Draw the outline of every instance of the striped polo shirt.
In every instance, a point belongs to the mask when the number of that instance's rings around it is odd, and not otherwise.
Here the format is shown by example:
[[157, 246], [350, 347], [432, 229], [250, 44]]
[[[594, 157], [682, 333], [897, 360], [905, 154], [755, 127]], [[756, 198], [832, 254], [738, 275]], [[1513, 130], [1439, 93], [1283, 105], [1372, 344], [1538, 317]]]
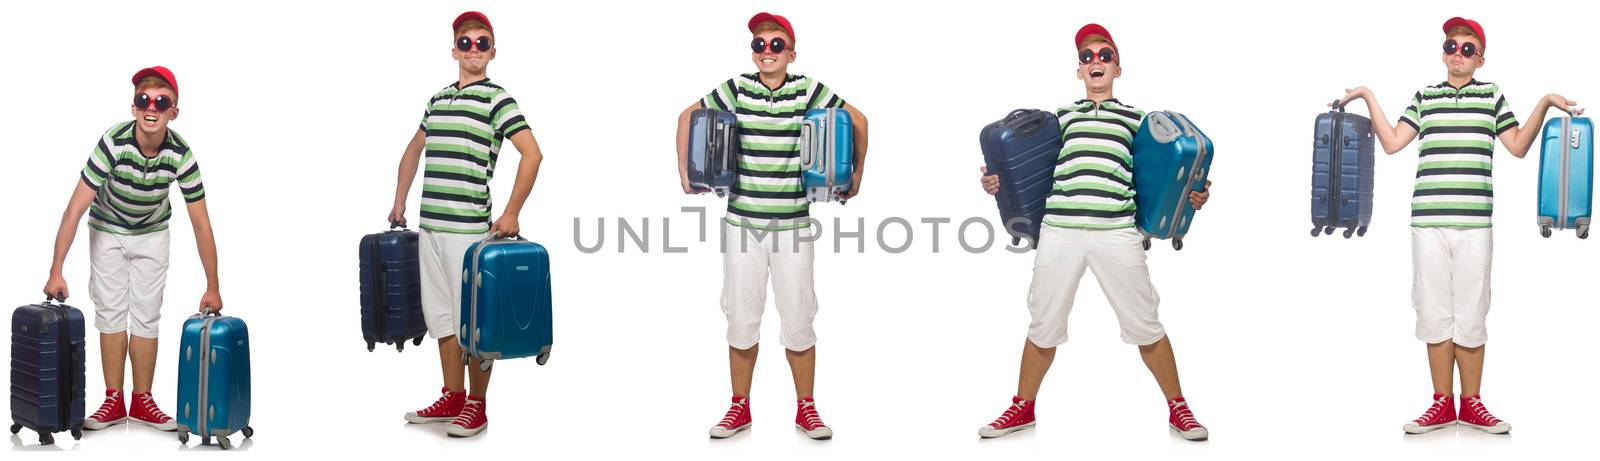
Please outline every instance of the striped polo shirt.
[[1412, 226], [1420, 227], [1486, 228], [1491, 226], [1493, 203], [1492, 161], [1496, 136], [1519, 125], [1496, 84], [1472, 80], [1461, 88], [1454, 88], [1447, 82], [1428, 87], [1418, 92], [1400, 119], [1417, 130], [1420, 143], [1418, 169], [1412, 203]]
[[799, 145], [802, 122], [807, 109], [844, 107], [845, 102], [824, 85], [808, 77], [788, 74], [777, 89], [768, 89], [754, 72], [730, 79], [715, 88], [701, 100], [701, 107], [733, 112], [737, 118], [740, 149], [740, 158], [724, 221], [734, 225], [762, 229], [788, 230], [806, 227], [810, 209], [802, 185], [802, 174]]
[[187, 204], [204, 199], [204, 193], [199, 168], [188, 145], [175, 131], [168, 129], [155, 158], [144, 157], [135, 138], [135, 120], [113, 125], [100, 139], [81, 174], [82, 182], [95, 191], [95, 198], [89, 209], [89, 226], [93, 229], [114, 234], [135, 235], [167, 230], [172, 211], [168, 197], [171, 184], [176, 182]]
[[420, 126], [425, 135], [425, 158], [420, 227], [431, 231], [469, 234], [486, 233], [490, 227], [492, 204], [489, 186], [502, 142], [516, 133], [529, 128], [515, 101], [503, 88], [485, 79], [459, 87], [453, 84], [442, 89], [430, 99]]
[[1056, 110], [1064, 144], [1057, 158], [1052, 192], [1046, 203], [1044, 223], [1055, 227], [1098, 230], [1134, 227], [1136, 206], [1134, 198], [1132, 163], [1132, 142], [1144, 113], [1113, 98], [1099, 103], [1085, 99]]

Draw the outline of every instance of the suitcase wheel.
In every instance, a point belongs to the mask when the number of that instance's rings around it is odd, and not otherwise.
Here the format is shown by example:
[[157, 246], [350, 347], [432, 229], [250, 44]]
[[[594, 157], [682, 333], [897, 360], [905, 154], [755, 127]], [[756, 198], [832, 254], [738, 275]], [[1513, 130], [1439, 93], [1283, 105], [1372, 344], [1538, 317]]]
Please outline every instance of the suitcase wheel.
[[375, 350], [375, 342], [373, 341], [367, 341], [366, 343], [368, 351], [371, 352]]
[[1174, 238], [1172, 242], [1172, 246], [1175, 251], [1181, 251], [1183, 247], [1182, 239], [1178, 238]]
[[1589, 225], [1582, 225], [1577, 228], [1577, 237], [1580, 239], [1586, 239], [1589, 235]]
[[229, 450], [233, 447], [230, 441], [226, 436], [218, 436], [217, 439], [219, 445], [222, 450]]
[[52, 434], [48, 432], [39, 432], [39, 440], [40, 444], [45, 445], [54, 445], [54, 438]]
[[423, 342], [424, 336], [420, 336], [413, 339], [412, 342], [414, 346], [419, 345]]
[[480, 371], [484, 372], [488, 372], [492, 370], [493, 364], [493, 360], [484, 359], [480, 359], [479, 367]]
[[1322, 229], [1319, 225], [1318, 227], [1314, 227], [1310, 232], [1311, 236], [1316, 237], [1321, 235]]
[[395, 344], [397, 348], [397, 352], [403, 352], [405, 341], [401, 340], [403, 341], [396, 342]]
[[249, 426], [245, 426], [241, 431], [245, 438], [249, 438], [253, 437], [253, 428]]
[[187, 444], [189, 440], [189, 433], [185, 432], [178, 432], [178, 439], [181, 444]]
[[82, 429], [75, 428], [70, 431], [70, 433], [74, 440], [80, 440], [83, 433]]
[[1542, 237], [1547, 238], [1551, 237], [1552, 233], [1551, 227], [1547, 225], [1540, 225], [1540, 233]]
[[10, 426], [10, 432], [13, 434], [18, 434], [23, 426], [19, 424], [14, 424]]
[[1364, 237], [1367, 232], [1368, 227], [1366, 226], [1362, 226], [1356, 229], [1356, 235]]
[[1143, 249], [1148, 251], [1152, 246], [1151, 242], [1149, 238], [1145, 238], [1142, 242]]
[[1343, 233], [1343, 237], [1347, 239], [1351, 238], [1355, 233], [1357, 231], [1353, 228], [1347, 228]]
[[1335, 228], [1331, 226], [1327, 226], [1329, 227], [1325, 227], [1323, 231], [1326, 235], [1330, 236], [1334, 235], [1335, 231]]
[[550, 356], [550, 352], [546, 351], [537, 356], [536, 363], [541, 366], [545, 365], [548, 361]]

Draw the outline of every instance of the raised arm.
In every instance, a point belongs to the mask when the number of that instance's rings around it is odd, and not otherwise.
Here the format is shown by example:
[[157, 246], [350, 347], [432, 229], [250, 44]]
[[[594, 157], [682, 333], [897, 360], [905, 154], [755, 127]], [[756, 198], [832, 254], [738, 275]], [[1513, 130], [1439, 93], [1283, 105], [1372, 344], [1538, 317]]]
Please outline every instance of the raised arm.
[[1578, 109], [1575, 113], [1573, 108], [1577, 103], [1557, 94], [1548, 94], [1536, 103], [1525, 124], [1509, 128], [1499, 134], [1498, 138], [1503, 146], [1515, 157], [1522, 158], [1526, 156], [1532, 145], [1539, 137], [1544, 121], [1546, 112], [1553, 107], [1575, 115], [1582, 115], [1582, 110]]
[[1383, 111], [1377, 99], [1366, 86], [1346, 90], [1347, 94], [1338, 101], [1342, 107], [1355, 99], [1362, 99], [1366, 102], [1368, 113], [1372, 122], [1372, 128], [1375, 136], [1387, 154], [1395, 154], [1415, 139], [1418, 133], [1417, 128], [1405, 122], [1399, 122], [1395, 125], [1390, 125], [1389, 119]]

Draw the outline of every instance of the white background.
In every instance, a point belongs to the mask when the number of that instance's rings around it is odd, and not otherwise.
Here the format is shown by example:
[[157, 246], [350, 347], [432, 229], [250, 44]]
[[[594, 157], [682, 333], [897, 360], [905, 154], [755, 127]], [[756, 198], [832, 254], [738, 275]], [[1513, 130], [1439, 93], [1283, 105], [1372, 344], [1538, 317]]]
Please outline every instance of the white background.
[[[1019, 2], [987, 0], [911, 7], [895, 2], [251, 2], [10, 2], [0, 16], [5, 101], [0, 116], [6, 171], [0, 294], [13, 305], [38, 302], [61, 210], [98, 135], [128, 115], [132, 71], [160, 63], [180, 79], [182, 115], [172, 126], [192, 143], [202, 167], [219, 246], [225, 311], [248, 320], [254, 342], [255, 438], [246, 451], [283, 455], [322, 452], [409, 459], [460, 454], [584, 458], [600, 454], [722, 459], [915, 457], [1348, 458], [1548, 457], [1585, 452], [1590, 430], [1596, 245], [1564, 233], [1542, 240], [1533, 225], [1537, 152], [1520, 161], [1497, 151], [1497, 247], [1485, 401], [1517, 429], [1508, 437], [1452, 430], [1404, 438], [1399, 427], [1425, 410], [1430, 389], [1423, 345], [1413, 337], [1407, 216], [1416, 147], [1381, 159], [1373, 230], [1364, 238], [1308, 237], [1309, 152], [1313, 117], [1350, 85], [1373, 87], [1393, 122], [1418, 88], [1444, 80], [1439, 24], [1454, 14], [1479, 19], [1491, 40], [1481, 79], [1501, 84], [1519, 119], [1548, 91], [1591, 103], [1596, 63], [1586, 57], [1596, 11], [1577, 2], [1526, 8], [1507, 2], [1362, 2], [1276, 7], [1188, 2]], [[678, 194], [672, 142], [677, 113], [725, 78], [750, 71], [745, 20], [760, 9], [787, 15], [797, 27], [799, 59], [790, 71], [818, 77], [870, 117], [871, 148], [861, 196], [847, 205], [814, 206], [815, 217], [876, 224], [890, 217], [993, 217], [995, 203], [977, 187], [978, 129], [1016, 107], [1053, 108], [1080, 98], [1071, 37], [1085, 21], [1106, 24], [1125, 53], [1116, 96], [1135, 107], [1186, 111], [1217, 143], [1214, 196], [1180, 253], [1158, 242], [1149, 259], [1189, 400], [1213, 440], [1189, 444], [1168, 433], [1162, 397], [1132, 347], [1119, 342], [1115, 320], [1093, 280], [1083, 281], [1072, 329], [1040, 396], [1038, 430], [981, 443], [973, 432], [1001, 412], [1014, 393], [1032, 254], [961, 252], [948, 225], [935, 255], [924, 224], [907, 254], [834, 252], [832, 242], [818, 246], [819, 409], [838, 436], [813, 442], [792, 430], [792, 389], [770, 314], [753, 397], [754, 430], [727, 441], [706, 441], [705, 430], [723, 414], [728, 394], [717, 247], [690, 241], [699, 228], [679, 206], [707, 206], [720, 216], [721, 201]], [[440, 384], [434, 346], [367, 353], [358, 333], [356, 241], [384, 227], [397, 161], [431, 93], [456, 79], [447, 24], [466, 8], [486, 11], [498, 29], [499, 53], [489, 75], [517, 97], [547, 158], [522, 218], [523, 234], [550, 247], [555, 271], [556, 345], [551, 363], [501, 362], [489, 395], [491, 429], [473, 440], [447, 440], [441, 426], [407, 426], [400, 415], [432, 402]], [[177, 211], [155, 396], [172, 411], [177, 330], [204, 288], [186, 212]], [[97, 433], [45, 449], [152, 459], [179, 447], [170, 435], [136, 428]], [[87, 232], [82, 230], [65, 269], [75, 304], [89, 314]], [[650, 219], [652, 248], [617, 250], [616, 218]], [[607, 248], [593, 255], [575, 250], [573, 219], [584, 218], [586, 243], [599, 217], [607, 219]], [[518, 156], [508, 146], [494, 184], [497, 202], [505, 203]], [[97, 339], [90, 339], [89, 408], [101, 390]], [[674, 245], [688, 245], [687, 254], [662, 254], [662, 218], [671, 216]], [[10, 446], [36, 450], [27, 430]]]

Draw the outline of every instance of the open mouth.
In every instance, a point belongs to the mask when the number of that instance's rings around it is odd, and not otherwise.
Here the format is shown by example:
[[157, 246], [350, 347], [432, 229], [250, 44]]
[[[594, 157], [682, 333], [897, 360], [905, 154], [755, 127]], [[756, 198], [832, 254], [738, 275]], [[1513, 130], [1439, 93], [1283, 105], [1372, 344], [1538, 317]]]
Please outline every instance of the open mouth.
[[774, 58], [770, 57], [765, 57], [767, 58], [762, 58], [761, 61], [764, 64], [773, 64], [777, 62], [778, 61]]
[[1102, 69], [1094, 69], [1089, 72], [1090, 78], [1099, 78], [1105, 76], [1105, 71]]
[[143, 119], [145, 122], [150, 123], [155, 123], [159, 120], [156, 116], [152, 115], [146, 115]]

